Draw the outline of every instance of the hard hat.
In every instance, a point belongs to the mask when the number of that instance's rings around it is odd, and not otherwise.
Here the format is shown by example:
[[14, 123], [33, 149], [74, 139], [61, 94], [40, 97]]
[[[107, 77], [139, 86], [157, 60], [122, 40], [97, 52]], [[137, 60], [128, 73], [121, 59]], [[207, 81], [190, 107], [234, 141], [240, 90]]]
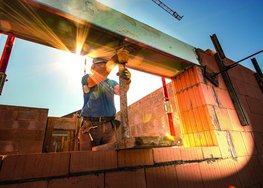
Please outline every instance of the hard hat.
[[103, 63], [107, 63], [108, 61], [109, 60], [102, 58], [98, 57], [93, 59], [93, 64]]

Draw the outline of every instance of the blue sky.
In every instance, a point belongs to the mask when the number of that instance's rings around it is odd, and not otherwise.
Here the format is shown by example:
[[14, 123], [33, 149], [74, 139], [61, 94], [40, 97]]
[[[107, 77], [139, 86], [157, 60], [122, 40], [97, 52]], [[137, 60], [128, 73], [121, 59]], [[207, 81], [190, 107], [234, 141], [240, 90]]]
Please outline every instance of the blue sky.
[[[123, 13], [155, 28], [193, 46], [204, 50], [209, 49], [214, 49], [210, 37], [215, 32], [227, 57], [235, 61], [239, 60], [258, 51], [263, 49], [263, 0], [252, 0], [248, 1], [240, 0], [223, 0], [219, 1], [213, 0], [209, 1], [205, 0], [194, 1], [162, 0], [167, 5], [179, 14], [184, 16], [182, 20], [178, 21], [150, 0], [124, 0], [120, 1], [112, 0], [98, 0], [103, 3]], [[1, 104], [36, 107], [49, 109], [49, 116], [62, 116], [76, 110], [81, 109], [83, 100], [80, 81], [83, 74], [83, 69], [84, 59], [52, 48], [26, 41], [16, 39], [7, 70], [8, 82], [6, 82], [0, 100]], [[132, 70], [132, 84], [128, 94], [128, 103], [132, 103], [158, 88], [161, 87], [161, 78]], [[255, 57], [263, 70], [263, 52]], [[6, 35], [0, 35], [0, 50], [2, 51], [6, 38]], [[240, 63], [253, 70], [250, 59]], [[110, 77], [117, 80], [114, 69]], [[116, 106], [118, 110], [118, 98], [116, 98]], [[88, 59], [88, 65], [90, 65], [90, 59]]]

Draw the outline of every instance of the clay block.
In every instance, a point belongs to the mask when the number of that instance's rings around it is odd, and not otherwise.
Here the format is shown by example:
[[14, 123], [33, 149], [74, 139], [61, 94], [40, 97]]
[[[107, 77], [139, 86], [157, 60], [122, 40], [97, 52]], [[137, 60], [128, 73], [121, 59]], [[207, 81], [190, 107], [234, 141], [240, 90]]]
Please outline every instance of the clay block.
[[46, 154], [37, 154], [15, 155], [10, 155], [4, 158], [2, 162], [2, 165], [0, 173], [0, 180], [9, 180], [24, 179], [31, 178], [46, 177], [64, 175], [68, 174], [70, 153], [50, 153]]
[[137, 165], [152, 165], [153, 163], [153, 158], [152, 149], [132, 149], [130, 150], [122, 150], [118, 151], [118, 167], [139, 166]]
[[179, 187], [192, 188], [192, 187], [197, 188], [203, 188], [203, 185], [202, 178], [198, 163], [188, 163], [190, 164], [186, 164], [178, 165], [176, 167], [177, 179]]
[[155, 188], [159, 188], [161, 187], [165, 188], [170, 187], [178, 187], [178, 182], [176, 172], [176, 166], [172, 165], [170, 166], [165, 166], [152, 168], [148, 168], [145, 170], [146, 176], [147, 187]]
[[71, 152], [70, 171], [70, 173], [74, 173], [86, 171], [94, 171], [108, 169], [112, 169], [117, 168], [117, 152], [115, 151], [95, 151], [97, 152], [89, 151], [84, 151], [82, 152]]
[[45, 181], [35, 181], [37, 182], [32, 182], [20, 183], [14, 184], [0, 185], [0, 188], [48, 188], [48, 183]]
[[162, 148], [153, 148], [153, 154], [154, 162], [156, 163], [172, 161], [180, 160], [182, 159], [181, 157], [180, 150], [177, 148], [169, 147], [166, 147]]
[[146, 183], [144, 169], [138, 169], [140, 170], [127, 171], [115, 172], [109, 173], [111, 172], [105, 173], [105, 183], [106, 187], [123, 188], [135, 188], [133, 187], [140, 188], [146, 188]]
[[104, 174], [99, 174], [97, 175], [90, 175], [74, 177], [67, 178], [61, 179], [54, 179], [48, 182], [48, 188], [87, 188], [104, 188]]

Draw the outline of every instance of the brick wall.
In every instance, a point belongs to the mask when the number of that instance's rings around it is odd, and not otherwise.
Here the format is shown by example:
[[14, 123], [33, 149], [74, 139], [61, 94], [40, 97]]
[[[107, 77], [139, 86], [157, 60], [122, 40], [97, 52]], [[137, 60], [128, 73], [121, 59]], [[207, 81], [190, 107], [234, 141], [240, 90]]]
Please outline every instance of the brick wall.
[[233, 186], [240, 187], [257, 188], [263, 186], [262, 173], [263, 162], [259, 156], [246, 156], [235, 158], [222, 158], [221, 154], [217, 147], [174, 148], [166, 147], [165, 148], [143, 149], [135, 149], [115, 151], [98, 151], [94, 152], [90, 151], [82, 152], [68, 152], [41, 154], [12, 155], [4, 157], [1, 161], [0, 176], [0, 187], [23, 187], [32, 188], [39, 187], [43, 188], [58, 187], [76, 187], [80, 188], [89, 187], [112, 187], [116, 188], [129, 187], [155, 188], [164, 187], [173, 188], [178, 187], [183, 188], [202, 187], [200, 188], [211, 187], [221, 188]]
[[12, 154], [35, 153], [41, 153], [42, 151], [43, 144], [46, 126], [48, 110], [46, 109], [35, 108], [23, 107], [12, 106], [0, 105], [0, 154]]
[[[163, 88], [161, 88], [148, 95], [136, 102], [128, 106], [129, 128], [130, 137], [151, 136], [163, 136], [171, 133], [170, 132], [167, 114], [165, 110], [164, 103], [164, 99]], [[180, 128], [178, 123], [179, 119], [176, 106], [175, 104], [175, 100], [172, 85], [170, 82], [167, 86], [169, 97], [170, 102], [172, 107], [173, 119], [176, 136], [180, 138]], [[117, 113], [117, 119], [120, 119], [120, 115], [121, 114]], [[161, 81], [161, 76], [160, 79]]]

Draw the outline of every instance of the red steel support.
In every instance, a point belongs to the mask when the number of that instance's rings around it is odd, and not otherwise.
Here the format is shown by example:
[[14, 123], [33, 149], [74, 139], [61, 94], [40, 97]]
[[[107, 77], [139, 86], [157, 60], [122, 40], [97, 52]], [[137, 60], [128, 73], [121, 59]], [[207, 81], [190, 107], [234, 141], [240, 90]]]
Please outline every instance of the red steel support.
[[6, 80], [6, 75], [5, 73], [7, 68], [11, 53], [12, 49], [15, 39], [16, 38], [12, 35], [8, 35], [3, 51], [0, 62], [0, 95], [1, 95], [4, 84]]
[[174, 124], [173, 123], [173, 118], [172, 114], [171, 109], [168, 92], [165, 79], [166, 78], [162, 77], [162, 81], [164, 94], [165, 99], [166, 111], [168, 118], [169, 125], [170, 131], [171, 136], [175, 136]]
[[8, 35], [3, 51], [0, 62], [0, 72], [5, 73], [6, 71], [9, 60], [11, 53], [12, 49], [15, 39], [16, 38], [12, 35]]

